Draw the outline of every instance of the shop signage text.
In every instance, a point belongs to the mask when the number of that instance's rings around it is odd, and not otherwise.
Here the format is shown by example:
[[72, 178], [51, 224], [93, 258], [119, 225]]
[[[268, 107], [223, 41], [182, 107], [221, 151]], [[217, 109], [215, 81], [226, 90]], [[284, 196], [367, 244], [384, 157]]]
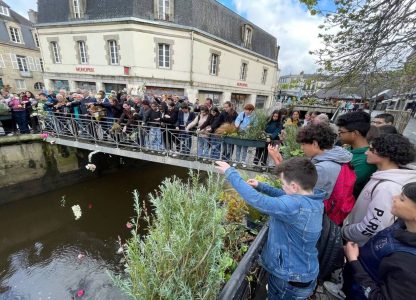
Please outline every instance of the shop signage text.
[[243, 82], [237, 82], [237, 86], [242, 87], [248, 87], [248, 84]]
[[92, 67], [77, 67], [74, 69], [78, 72], [95, 72], [95, 69]]

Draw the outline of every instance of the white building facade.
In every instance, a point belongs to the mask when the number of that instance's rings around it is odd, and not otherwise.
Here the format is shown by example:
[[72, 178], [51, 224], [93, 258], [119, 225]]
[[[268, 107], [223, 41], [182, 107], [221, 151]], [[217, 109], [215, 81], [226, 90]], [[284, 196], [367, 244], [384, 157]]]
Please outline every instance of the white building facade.
[[[239, 22], [237, 28], [240, 43], [210, 33], [210, 28], [203, 30], [190, 21], [187, 26], [174, 21], [182, 16], [174, 16], [187, 1], [192, 5], [200, 5], [199, 1], [184, 0], [166, 1], [142, 1], [151, 3], [148, 10], [152, 17], [147, 19], [132, 15], [110, 18], [87, 19], [82, 17], [89, 14], [84, 1], [61, 1], [68, 2], [68, 20], [38, 23], [37, 28], [45, 68], [44, 81], [47, 89], [56, 90], [64, 88], [72, 92], [79, 88], [95, 91], [102, 90], [107, 91], [125, 89], [135, 92], [145, 85], [147, 95], [174, 94], [187, 97], [192, 101], [209, 97], [218, 103], [230, 100], [236, 103], [239, 108], [248, 103], [256, 104], [257, 107], [270, 106], [276, 93], [277, 71], [277, 50], [275, 57], [272, 52], [257, 51], [254, 45], [256, 34], [260, 34], [276, 49], [276, 39], [214, 1], [208, 0], [199, 0], [222, 10], [223, 18], [229, 15]], [[48, 3], [62, 0], [39, 0], [39, 18], [42, 18], [42, 8]], [[118, 1], [120, 6], [126, 5], [127, 1]], [[230, 33], [232, 29], [227, 29], [225, 33]], [[90, 9], [95, 4], [91, 1]]]

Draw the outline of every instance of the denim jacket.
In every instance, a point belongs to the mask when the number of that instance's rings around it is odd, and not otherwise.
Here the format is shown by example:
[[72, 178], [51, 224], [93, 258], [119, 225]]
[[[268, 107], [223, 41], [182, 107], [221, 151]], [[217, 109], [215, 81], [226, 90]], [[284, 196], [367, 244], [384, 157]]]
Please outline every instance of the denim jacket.
[[271, 274], [286, 281], [307, 282], [317, 279], [319, 271], [318, 252], [316, 246], [318, 240], [322, 229], [322, 221], [324, 206], [323, 202], [325, 194], [323, 190], [315, 189], [313, 195], [286, 195], [283, 190], [274, 188], [261, 182], [255, 190], [245, 182], [234, 168], [229, 168], [225, 173], [227, 179], [234, 188], [242, 197], [246, 202], [261, 212], [270, 216], [268, 237], [261, 256], [261, 262], [264, 268]]

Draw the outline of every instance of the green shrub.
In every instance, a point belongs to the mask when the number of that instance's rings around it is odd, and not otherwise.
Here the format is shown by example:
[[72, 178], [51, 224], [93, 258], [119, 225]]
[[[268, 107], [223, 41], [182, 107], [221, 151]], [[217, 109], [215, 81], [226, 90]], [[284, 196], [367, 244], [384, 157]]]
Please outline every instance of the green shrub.
[[[114, 281], [123, 291], [134, 299], [148, 300], [155, 299], [216, 299], [224, 279], [224, 270], [229, 267], [229, 256], [224, 254], [223, 246], [225, 233], [223, 222], [225, 214], [225, 209], [219, 207], [218, 202], [222, 187], [222, 182], [219, 176], [210, 174], [204, 184], [200, 184], [199, 176], [191, 173], [190, 179], [185, 183], [175, 177], [171, 179], [165, 179], [160, 186], [160, 192], [150, 196], [151, 202], [155, 209], [155, 218], [151, 225], [147, 211], [140, 207], [138, 193], [134, 193], [135, 208], [138, 216], [136, 220], [132, 220], [135, 226], [132, 232], [133, 236], [125, 245], [126, 269], [127, 277], [112, 276]], [[138, 226], [143, 218], [149, 223], [148, 233], [144, 238], [138, 235]]]

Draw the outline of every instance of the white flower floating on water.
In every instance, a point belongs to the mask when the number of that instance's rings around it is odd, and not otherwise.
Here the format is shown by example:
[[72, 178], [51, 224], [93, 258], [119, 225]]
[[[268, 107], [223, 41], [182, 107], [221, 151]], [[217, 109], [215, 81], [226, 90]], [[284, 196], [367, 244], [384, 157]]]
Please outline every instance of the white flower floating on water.
[[86, 167], [86, 169], [92, 171], [90, 172], [94, 172], [96, 169], [96, 165], [92, 164], [87, 164]]
[[75, 220], [77, 220], [81, 218], [82, 214], [81, 207], [78, 205], [74, 205], [73, 207], [72, 205], [72, 210], [75, 217]]

